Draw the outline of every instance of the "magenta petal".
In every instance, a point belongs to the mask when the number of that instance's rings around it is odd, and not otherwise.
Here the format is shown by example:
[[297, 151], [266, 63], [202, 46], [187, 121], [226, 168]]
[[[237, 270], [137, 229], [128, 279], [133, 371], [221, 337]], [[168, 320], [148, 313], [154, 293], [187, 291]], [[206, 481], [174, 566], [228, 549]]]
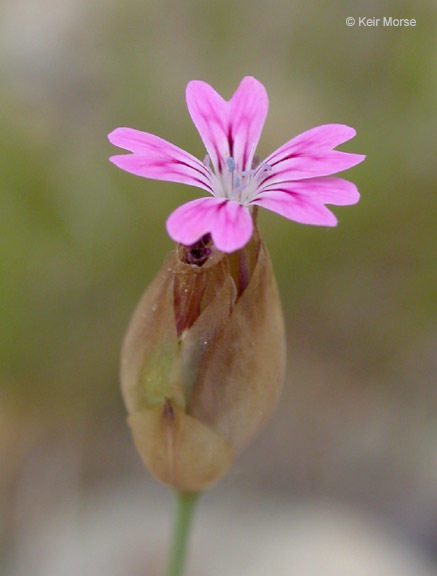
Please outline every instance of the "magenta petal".
[[309, 151], [316, 150], [330, 150], [354, 137], [356, 133], [355, 129], [346, 125], [340, 124], [326, 124], [308, 130], [296, 136], [284, 144], [269, 156], [265, 161], [269, 163], [276, 163], [291, 152], [295, 154], [303, 154]]
[[268, 100], [266, 92], [262, 84], [252, 77], [244, 77], [229, 102], [225, 101], [213, 88], [203, 81], [193, 81], [188, 84], [186, 91], [186, 101], [189, 112], [207, 150], [214, 168], [218, 172], [227, 169], [224, 163], [227, 157], [232, 157], [238, 171], [250, 169], [254, 154], [267, 113], [268, 105]]
[[208, 197], [199, 199], [186, 203], [175, 210], [168, 218], [166, 225], [169, 236], [176, 242], [186, 245], [192, 245], [207, 233], [211, 234], [214, 243], [218, 250], [229, 253], [241, 248], [250, 240], [253, 228], [252, 219], [246, 208], [233, 201]]
[[278, 191], [266, 193], [255, 199], [252, 203], [275, 212], [291, 220], [304, 224], [326, 226], [335, 226], [337, 223], [336, 217], [325, 206], [305, 197], [304, 195], [296, 195]]
[[108, 135], [108, 140], [113, 144], [133, 153], [113, 156], [109, 160], [120, 168], [135, 175], [153, 179], [182, 183], [202, 188], [212, 194], [213, 190], [211, 185], [209, 169], [196, 158], [178, 147], [154, 135], [129, 128], [117, 128]]
[[268, 111], [268, 98], [264, 86], [253, 77], [244, 77], [230, 101], [230, 117], [232, 130], [233, 148], [233, 157], [238, 171], [248, 170], [252, 168], [252, 161]]
[[242, 248], [251, 239], [253, 228], [253, 224], [251, 216], [246, 208], [234, 201], [226, 201], [217, 211], [214, 223], [214, 227], [211, 231], [213, 241], [218, 250], [229, 253]]
[[273, 165], [271, 170], [265, 173], [260, 184], [261, 188], [269, 187], [276, 183], [284, 182], [322, 176], [328, 176], [348, 169], [356, 165], [366, 159], [363, 155], [347, 153], [333, 150], [325, 151], [316, 151], [309, 153], [304, 156], [291, 156]]
[[192, 81], [188, 83], [186, 90], [186, 102], [191, 117], [205, 146], [213, 166], [216, 171], [220, 171], [222, 164], [226, 158], [230, 156], [230, 150], [228, 138], [228, 103], [208, 84], [202, 81]]
[[330, 177], [324, 178], [313, 178], [301, 180], [285, 182], [265, 188], [256, 197], [256, 199], [263, 197], [269, 197], [271, 192], [283, 192], [307, 197], [310, 202], [338, 205], [351, 205], [357, 203], [360, 197], [357, 187], [353, 183], [341, 178]]
[[262, 186], [280, 182], [322, 176], [327, 176], [351, 168], [365, 159], [365, 155], [353, 154], [333, 150], [334, 147], [352, 138], [355, 134], [355, 130], [348, 126], [336, 124], [329, 124], [311, 129], [299, 135], [286, 143], [263, 161], [271, 167], [270, 172], [266, 173], [262, 180]]

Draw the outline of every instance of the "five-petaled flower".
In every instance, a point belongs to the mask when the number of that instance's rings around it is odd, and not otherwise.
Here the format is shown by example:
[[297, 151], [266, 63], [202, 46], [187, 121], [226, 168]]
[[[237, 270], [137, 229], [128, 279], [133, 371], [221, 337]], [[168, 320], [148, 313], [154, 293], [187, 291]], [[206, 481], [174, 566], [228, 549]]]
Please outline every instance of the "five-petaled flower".
[[209, 232], [218, 250], [229, 253], [242, 248], [251, 237], [253, 228], [252, 211], [255, 206], [261, 206], [302, 224], [335, 226], [338, 220], [324, 204], [349, 205], [358, 202], [359, 194], [355, 185], [344, 179], [330, 176], [364, 161], [365, 156], [334, 150], [335, 147], [351, 139], [355, 134], [354, 128], [340, 124], [328, 124], [313, 128], [288, 141], [257, 165], [254, 161], [255, 151], [268, 110], [268, 99], [264, 86], [253, 77], [244, 77], [230, 101], [225, 101], [211, 86], [201, 81], [192, 81], [187, 84], [186, 99], [188, 110], [208, 152], [203, 162], [176, 146], [154, 135], [129, 128], [117, 128], [107, 136], [111, 143], [132, 153], [110, 157], [111, 162], [126, 171], [143, 177], [192, 185], [205, 190], [210, 196], [191, 201], [177, 208], [167, 219], [167, 230], [172, 240], [185, 245], [192, 245]]

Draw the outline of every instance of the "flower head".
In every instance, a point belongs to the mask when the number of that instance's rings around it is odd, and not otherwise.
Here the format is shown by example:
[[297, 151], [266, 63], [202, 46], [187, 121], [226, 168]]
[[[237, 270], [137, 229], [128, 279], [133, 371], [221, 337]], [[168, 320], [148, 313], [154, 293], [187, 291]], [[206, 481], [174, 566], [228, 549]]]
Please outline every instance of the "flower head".
[[326, 124], [307, 131], [288, 141], [258, 164], [254, 161], [256, 148], [268, 110], [268, 99], [264, 86], [253, 77], [245, 77], [229, 101], [225, 101], [211, 86], [201, 81], [192, 81], [187, 85], [186, 100], [189, 112], [207, 151], [207, 155], [203, 162], [176, 146], [154, 135], [129, 128], [117, 128], [107, 136], [111, 143], [132, 153], [110, 157], [111, 162], [126, 171], [143, 177], [192, 185], [205, 190], [210, 196], [191, 201], [177, 208], [167, 219], [167, 231], [174, 241], [189, 247], [208, 233], [219, 251], [230, 253], [243, 247], [251, 238], [253, 230], [252, 212], [255, 206], [261, 206], [299, 223], [328, 226], [336, 226], [336, 217], [324, 204], [349, 205], [358, 202], [359, 194], [354, 184], [344, 179], [330, 176], [362, 162], [366, 156], [338, 151], [333, 149], [355, 136], [355, 129], [341, 124]]

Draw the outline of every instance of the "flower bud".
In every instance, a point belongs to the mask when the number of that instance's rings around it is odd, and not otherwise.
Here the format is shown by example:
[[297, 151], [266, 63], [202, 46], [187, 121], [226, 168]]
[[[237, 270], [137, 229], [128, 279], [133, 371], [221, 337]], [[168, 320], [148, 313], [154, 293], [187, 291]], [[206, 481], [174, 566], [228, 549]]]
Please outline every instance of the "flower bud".
[[142, 298], [134, 314], [127, 332], [122, 351], [121, 385], [135, 444], [146, 466], [157, 479], [182, 491], [200, 491], [224, 475], [238, 452], [255, 436], [271, 413], [278, 399], [283, 380], [285, 364], [285, 340], [281, 307], [269, 256], [256, 230], [251, 241], [239, 252], [224, 254], [217, 251], [207, 236], [192, 247], [177, 246], [169, 256]]

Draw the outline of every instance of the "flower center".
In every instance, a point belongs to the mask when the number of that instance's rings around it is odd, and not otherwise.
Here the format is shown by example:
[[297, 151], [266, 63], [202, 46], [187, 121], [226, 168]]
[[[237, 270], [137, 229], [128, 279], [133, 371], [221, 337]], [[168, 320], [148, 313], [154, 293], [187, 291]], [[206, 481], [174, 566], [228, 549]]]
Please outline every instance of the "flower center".
[[216, 197], [221, 197], [236, 201], [243, 205], [247, 205], [256, 194], [261, 176], [267, 171], [271, 171], [272, 167], [264, 162], [259, 163], [252, 169], [242, 171], [238, 171], [233, 157], [227, 157], [225, 161], [227, 170], [223, 170], [219, 175], [213, 174], [214, 188]]

